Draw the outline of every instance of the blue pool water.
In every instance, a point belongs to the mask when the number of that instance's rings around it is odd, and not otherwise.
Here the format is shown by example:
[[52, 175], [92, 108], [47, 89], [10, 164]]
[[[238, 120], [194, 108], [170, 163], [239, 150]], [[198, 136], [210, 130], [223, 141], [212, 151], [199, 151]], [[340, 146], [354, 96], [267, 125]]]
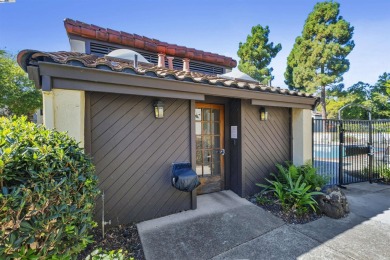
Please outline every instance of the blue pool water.
[[339, 157], [339, 145], [337, 144], [315, 144], [313, 148], [314, 159], [338, 159]]

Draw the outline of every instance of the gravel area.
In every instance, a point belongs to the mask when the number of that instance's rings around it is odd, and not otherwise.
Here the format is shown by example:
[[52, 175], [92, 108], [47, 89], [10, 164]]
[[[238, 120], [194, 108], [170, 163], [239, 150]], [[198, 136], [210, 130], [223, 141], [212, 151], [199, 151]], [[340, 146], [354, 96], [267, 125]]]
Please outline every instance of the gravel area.
[[136, 260], [143, 260], [145, 259], [142, 247], [137, 228], [135, 224], [129, 225], [121, 225], [107, 229], [105, 233], [105, 237], [103, 240], [101, 229], [96, 228], [91, 231], [91, 233], [93, 236], [93, 243], [88, 246], [85, 250], [78, 255], [79, 260], [83, 259], [87, 256], [94, 250], [98, 248], [102, 248], [104, 250], [114, 250], [121, 249], [127, 252], [126, 259], [134, 258]]
[[[322, 217], [322, 214], [318, 214], [310, 209], [306, 214], [300, 216], [296, 214], [292, 211], [284, 211], [282, 207], [279, 203], [277, 198], [271, 193], [261, 194], [263, 195], [257, 194], [248, 198], [250, 202], [260, 207], [276, 216], [280, 218], [284, 221], [290, 224], [302, 224], [310, 222], [318, 219]], [[260, 201], [256, 197], [261, 197]]]

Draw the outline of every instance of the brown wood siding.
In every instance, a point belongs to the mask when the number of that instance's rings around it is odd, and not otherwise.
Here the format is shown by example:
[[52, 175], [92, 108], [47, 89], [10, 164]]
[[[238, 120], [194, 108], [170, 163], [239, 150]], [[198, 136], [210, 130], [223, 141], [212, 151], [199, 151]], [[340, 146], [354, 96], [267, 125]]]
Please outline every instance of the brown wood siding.
[[[165, 103], [164, 118], [155, 120], [153, 106], [154, 98], [141, 96], [92, 92], [89, 96], [91, 124], [91, 152], [99, 179], [100, 187], [105, 193], [105, 221], [111, 220], [113, 224], [127, 223], [155, 218], [191, 208], [191, 193], [179, 192], [170, 185], [170, 167], [172, 162], [181, 161], [190, 161], [190, 101], [165, 98], [159, 98]], [[96, 209], [96, 219], [101, 219], [102, 204], [99, 198]]]
[[275, 163], [283, 163], [290, 160], [290, 112], [289, 108], [267, 107], [269, 120], [265, 121], [260, 121], [259, 116], [259, 106], [252, 106], [247, 99], [242, 102], [243, 127], [242, 125], [243, 137], [243, 152], [242, 156], [243, 164], [242, 168], [243, 172], [243, 196], [252, 195], [260, 191], [259, 187], [256, 186], [255, 183], [264, 182], [264, 177], [268, 177], [271, 172], [276, 173]]

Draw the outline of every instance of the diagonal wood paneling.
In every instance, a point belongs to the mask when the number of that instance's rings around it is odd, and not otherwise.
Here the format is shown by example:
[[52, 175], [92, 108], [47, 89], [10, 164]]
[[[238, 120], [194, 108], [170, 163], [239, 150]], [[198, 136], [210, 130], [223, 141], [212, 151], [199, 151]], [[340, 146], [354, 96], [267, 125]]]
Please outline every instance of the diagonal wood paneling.
[[[116, 224], [145, 220], [173, 213], [191, 208], [191, 194], [178, 191], [170, 185], [170, 167], [172, 162], [179, 161], [190, 161], [190, 104], [189, 100], [161, 99], [165, 105], [165, 112], [164, 119], [155, 119], [153, 112], [153, 98], [141, 96], [109, 94], [105, 93], [91, 93], [90, 97], [91, 111], [91, 126], [92, 154], [99, 180], [101, 189], [105, 191], [105, 218]], [[102, 207], [101, 201], [97, 200], [96, 217], [100, 219]]]
[[264, 178], [269, 176], [270, 172], [276, 172], [275, 164], [284, 162], [290, 160], [290, 129], [289, 108], [267, 107], [269, 117], [268, 121], [261, 122], [259, 119], [259, 107], [251, 105], [248, 101], [242, 101], [242, 107], [244, 116], [242, 129], [244, 137], [243, 140], [243, 151], [242, 155], [243, 165], [243, 174], [244, 178], [243, 182], [244, 196], [251, 195], [259, 192], [259, 188], [254, 184], [260, 182], [264, 182]]

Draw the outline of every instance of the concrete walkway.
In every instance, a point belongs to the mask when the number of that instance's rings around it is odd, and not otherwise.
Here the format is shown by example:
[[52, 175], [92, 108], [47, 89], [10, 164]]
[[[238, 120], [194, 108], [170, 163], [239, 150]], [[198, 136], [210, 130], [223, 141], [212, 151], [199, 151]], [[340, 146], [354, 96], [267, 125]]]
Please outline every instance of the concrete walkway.
[[310, 223], [302, 225], [290, 225], [244, 199], [240, 198], [231, 191], [226, 191], [198, 196], [198, 210], [188, 211], [149, 221], [138, 223], [138, 228], [146, 259], [150, 260], [155, 259], [390, 259], [390, 186], [375, 184], [361, 183], [347, 186], [347, 194], [352, 212], [345, 218], [336, 220], [325, 217]]

